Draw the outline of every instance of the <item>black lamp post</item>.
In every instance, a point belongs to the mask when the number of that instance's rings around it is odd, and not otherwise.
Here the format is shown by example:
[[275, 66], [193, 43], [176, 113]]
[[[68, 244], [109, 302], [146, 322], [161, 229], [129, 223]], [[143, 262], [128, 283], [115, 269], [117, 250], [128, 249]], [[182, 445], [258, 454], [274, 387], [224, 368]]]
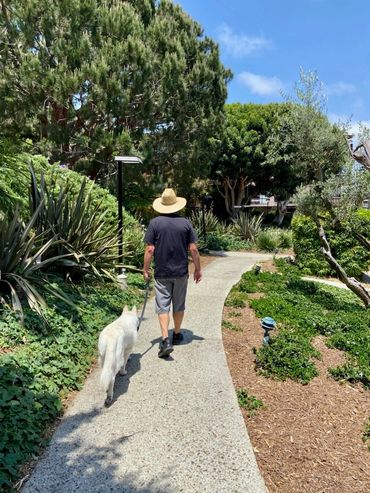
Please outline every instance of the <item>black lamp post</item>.
[[118, 211], [118, 258], [120, 266], [118, 270], [119, 275], [122, 275], [123, 271], [122, 262], [123, 264], [123, 211], [122, 213], [123, 205], [123, 189], [122, 172], [122, 168], [123, 164], [143, 164], [140, 158], [133, 156], [116, 156], [115, 160], [117, 163], [117, 189]]
[[213, 199], [212, 196], [208, 195], [206, 195], [201, 197], [202, 213], [202, 231], [204, 239], [206, 239], [206, 233], [205, 214], [205, 209], [207, 206], [207, 210], [208, 209]]

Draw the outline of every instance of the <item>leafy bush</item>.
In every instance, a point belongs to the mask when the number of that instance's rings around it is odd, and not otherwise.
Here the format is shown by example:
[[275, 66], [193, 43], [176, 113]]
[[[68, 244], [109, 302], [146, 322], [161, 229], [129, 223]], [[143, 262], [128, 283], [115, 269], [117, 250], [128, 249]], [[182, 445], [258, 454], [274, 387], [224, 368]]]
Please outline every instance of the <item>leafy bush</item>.
[[11, 217], [16, 207], [21, 210], [27, 206], [28, 169], [28, 165], [25, 160], [20, 158], [17, 154], [15, 147], [15, 143], [0, 137], [0, 217], [3, 216]]
[[260, 232], [257, 238], [257, 246], [260, 250], [272, 252], [278, 249], [287, 249], [292, 247], [292, 235], [290, 231], [280, 229], [276, 228], [266, 228]]
[[225, 302], [225, 306], [237, 308], [241, 308], [245, 307], [245, 305], [246, 295], [237, 291], [233, 289], [232, 289], [227, 297]]
[[311, 360], [312, 357], [320, 358], [320, 353], [312, 347], [309, 340], [306, 335], [290, 330], [281, 330], [278, 336], [273, 338], [268, 346], [264, 346], [259, 349], [256, 354], [256, 366], [260, 369], [261, 373], [267, 376], [275, 376], [282, 380], [289, 378], [297, 381], [306, 385], [313, 377], [318, 376], [318, 372]]
[[237, 390], [237, 395], [239, 406], [247, 410], [248, 412], [248, 417], [254, 417], [258, 409], [263, 409], [264, 406], [262, 401], [253, 396], [248, 393], [247, 389], [242, 388]]
[[[293, 245], [297, 263], [305, 274], [324, 276], [335, 275], [321, 253], [320, 241], [318, 235], [316, 226], [311, 218], [303, 215], [295, 214], [292, 221], [293, 239]], [[328, 216], [324, 222], [325, 231], [329, 240], [333, 255], [343, 267], [349, 276], [360, 278], [363, 271], [367, 270], [370, 260], [370, 253], [363, 248], [348, 231], [333, 226]], [[369, 235], [370, 227], [370, 221], [368, 217], [368, 213], [361, 210], [354, 216], [358, 218], [359, 229], [366, 235]]]
[[278, 249], [279, 243], [279, 238], [277, 234], [275, 229], [270, 228], [264, 230], [260, 232], [257, 238], [257, 246], [259, 250], [271, 252]]
[[[124, 305], [140, 304], [143, 298], [142, 291], [130, 286], [138, 284], [138, 279], [128, 274], [129, 288], [124, 292], [112, 284], [99, 284], [80, 287], [80, 294], [69, 286], [69, 296], [79, 308], [78, 312], [72, 313], [67, 305], [50, 295], [49, 305], [55, 307], [44, 312], [44, 320], [29, 310], [25, 310], [25, 325], [21, 327], [14, 316], [7, 309], [0, 314], [0, 347], [4, 340], [8, 341], [7, 346], [14, 350], [0, 356], [0, 490], [11, 489], [10, 485], [17, 478], [19, 466], [32, 456], [36, 454], [44, 443], [45, 432], [52, 421], [62, 410], [62, 398], [71, 390], [80, 388], [95, 356], [98, 334], [102, 328], [120, 314]], [[46, 322], [48, 327], [44, 328]]]

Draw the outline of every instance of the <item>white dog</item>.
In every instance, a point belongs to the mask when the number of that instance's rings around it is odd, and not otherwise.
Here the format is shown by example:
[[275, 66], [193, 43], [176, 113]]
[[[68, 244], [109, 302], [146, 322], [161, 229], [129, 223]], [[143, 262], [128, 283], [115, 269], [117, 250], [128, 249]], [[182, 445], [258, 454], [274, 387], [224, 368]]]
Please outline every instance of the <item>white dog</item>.
[[99, 357], [99, 362], [102, 369], [100, 379], [102, 385], [107, 394], [105, 404], [108, 405], [113, 401], [113, 389], [116, 376], [118, 372], [122, 375], [127, 374], [126, 365], [138, 336], [137, 328], [139, 322], [136, 307], [133, 307], [131, 311], [125, 306], [120, 317], [104, 328], [100, 334], [98, 343]]

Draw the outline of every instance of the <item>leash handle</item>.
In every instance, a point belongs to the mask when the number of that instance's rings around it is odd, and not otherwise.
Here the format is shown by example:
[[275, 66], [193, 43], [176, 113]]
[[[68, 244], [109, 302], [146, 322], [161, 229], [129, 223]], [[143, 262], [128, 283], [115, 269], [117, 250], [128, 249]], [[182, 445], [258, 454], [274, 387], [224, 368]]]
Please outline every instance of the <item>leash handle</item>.
[[139, 319], [139, 323], [137, 329], [138, 332], [142, 322], [146, 306], [148, 298], [149, 292], [150, 283], [148, 280], [146, 283], [145, 290], [145, 294], [143, 306], [141, 314]]

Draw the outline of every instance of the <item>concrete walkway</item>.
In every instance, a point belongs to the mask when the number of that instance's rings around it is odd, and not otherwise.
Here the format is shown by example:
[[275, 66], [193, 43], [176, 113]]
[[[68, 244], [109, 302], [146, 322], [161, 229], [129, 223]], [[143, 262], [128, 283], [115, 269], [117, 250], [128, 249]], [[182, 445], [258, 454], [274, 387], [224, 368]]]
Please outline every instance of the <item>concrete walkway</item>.
[[190, 280], [186, 316], [184, 322], [185, 344], [176, 347], [170, 358], [161, 361], [157, 356], [159, 328], [154, 313], [154, 303], [150, 299], [146, 311], [146, 318], [141, 326], [137, 347], [128, 365], [128, 375], [116, 379], [114, 403], [108, 408], [104, 408], [103, 403], [105, 397], [98, 384], [99, 371], [93, 372], [65, 415], [55, 433], [50, 444], [31, 477], [23, 487], [23, 493], [119, 492], [124, 493], [266, 493], [265, 489], [237, 401], [222, 345], [221, 320], [224, 301], [232, 285], [238, 281], [242, 273], [256, 262], [269, 259], [271, 255], [239, 253], [231, 253], [214, 261], [205, 269], [203, 281], [198, 285]]

